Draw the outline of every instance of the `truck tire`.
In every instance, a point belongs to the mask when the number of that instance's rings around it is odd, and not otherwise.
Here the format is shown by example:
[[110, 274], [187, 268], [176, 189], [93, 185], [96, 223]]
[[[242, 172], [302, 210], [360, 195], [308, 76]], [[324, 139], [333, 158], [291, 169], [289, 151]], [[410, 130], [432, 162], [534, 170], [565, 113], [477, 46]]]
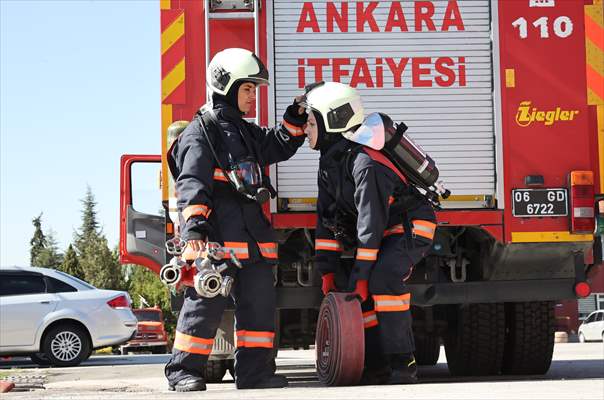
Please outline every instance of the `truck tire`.
[[227, 360], [208, 360], [206, 364], [205, 372], [204, 376], [206, 383], [220, 383], [222, 380], [227, 370]]
[[516, 375], [545, 374], [551, 365], [555, 336], [555, 326], [554, 303], [549, 301], [531, 302], [510, 303], [506, 304], [506, 338], [502, 372], [505, 374]]
[[437, 335], [431, 334], [423, 336], [415, 336], [415, 348], [416, 346], [415, 355], [416, 362], [418, 365], [429, 366], [435, 365], [438, 361], [440, 352], [440, 339]]
[[505, 311], [503, 302], [493, 304], [469, 304], [459, 306], [455, 319], [450, 321], [450, 325], [444, 339], [445, 350], [449, 370], [452, 375], [463, 376], [472, 376], [495, 375], [499, 374], [501, 370], [505, 340]]

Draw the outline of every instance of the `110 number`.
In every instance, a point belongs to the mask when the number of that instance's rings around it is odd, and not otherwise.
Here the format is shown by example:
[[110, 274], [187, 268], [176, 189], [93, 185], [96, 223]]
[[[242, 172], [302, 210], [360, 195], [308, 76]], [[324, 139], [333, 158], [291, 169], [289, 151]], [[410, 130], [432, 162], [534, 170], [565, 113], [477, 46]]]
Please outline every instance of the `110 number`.
[[[553, 30], [556, 36], [562, 38], [566, 38], [572, 34], [573, 30], [573, 24], [571, 20], [568, 16], [560, 16], [555, 19], [553, 25]], [[549, 38], [549, 17], [541, 17], [533, 22], [532, 24], [535, 28], [539, 28], [540, 36], [542, 38]], [[521, 39], [526, 39], [528, 36], [528, 21], [523, 17], [521, 17], [512, 22], [512, 26], [519, 29], [519, 34]]]

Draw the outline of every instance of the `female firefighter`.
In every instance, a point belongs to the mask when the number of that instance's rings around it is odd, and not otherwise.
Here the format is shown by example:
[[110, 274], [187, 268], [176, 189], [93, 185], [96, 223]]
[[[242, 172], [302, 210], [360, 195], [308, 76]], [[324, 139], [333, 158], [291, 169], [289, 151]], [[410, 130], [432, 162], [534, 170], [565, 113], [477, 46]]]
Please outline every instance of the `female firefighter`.
[[[322, 288], [324, 295], [333, 290], [353, 291], [360, 298], [363, 313], [366, 343], [365, 369], [362, 381], [368, 384], [390, 383], [417, 383], [417, 369], [413, 353], [415, 349], [411, 324], [410, 297], [405, 281], [411, 274], [413, 266], [421, 260], [430, 246], [435, 232], [435, 214], [431, 205], [381, 153], [364, 146], [379, 138], [373, 137], [372, 127], [364, 126], [363, 105], [355, 89], [347, 85], [333, 82], [320, 83], [308, 89], [305, 102], [309, 115], [305, 130], [311, 148], [321, 152], [318, 179], [318, 217], [315, 246], [317, 267], [322, 275]], [[341, 251], [356, 248], [356, 256], [352, 264], [347, 266]], [[344, 269], [344, 283], [339, 282]]]
[[[235, 354], [236, 388], [267, 388], [288, 386], [285, 377], [274, 374], [272, 365], [276, 301], [272, 266], [277, 263], [277, 245], [273, 230], [261, 207], [272, 191], [268, 177], [263, 174], [263, 167], [290, 158], [304, 142], [305, 136], [302, 128], [307, 118], [306, 111], [294, 102], [286, 111], [282, 123], [272, 129], [262, 128], [243, 119], [255, 102], [256, 85], [268, 85], [268, 71], [256, 55], [244, 49], [230, 48], [216, 54], [210, 63], [207, 72], [207, 85], [212, 94], [212, 107], [204, 107], [178, 138], [168, 156], [169, 165], [175, 181], [178, 208], [181, 216], [181, 236], [187, 243], [184, 256], [192, 255], [192, 259], [203, 250], [207, 241], [218, 242], [224, 246], [227, 258], [231, 249], [243, 266], [242, 270], [231, 266], [227, 272], [235, 277], [234, 289], [237, 347]], [[170, 390], [183, 391], [200, 391], [206, 389], [203, 373], [227, 301], [226, 297], [203, 298], [192, 287], [185, 289], [185, 297], [177, 325], [172, 356], [165, 368]]]

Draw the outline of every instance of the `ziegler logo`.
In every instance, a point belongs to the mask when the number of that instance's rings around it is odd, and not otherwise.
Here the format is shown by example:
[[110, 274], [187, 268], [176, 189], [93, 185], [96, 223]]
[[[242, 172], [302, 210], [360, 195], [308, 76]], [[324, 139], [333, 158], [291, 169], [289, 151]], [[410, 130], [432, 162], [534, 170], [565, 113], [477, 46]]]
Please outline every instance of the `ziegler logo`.
[[532, 101], [522, 101], [519, 106], [516, 116], [516, 121], [520, 127], [525, 127], [534, 122], [543, 122], [545, 126], [550, 126], [559, 121], [572, 121], [579, 112], [578, 110], [563, 110], [559, 106], [554, 110], [544, 111], [540, 111], [535, 107], [531, 107]]

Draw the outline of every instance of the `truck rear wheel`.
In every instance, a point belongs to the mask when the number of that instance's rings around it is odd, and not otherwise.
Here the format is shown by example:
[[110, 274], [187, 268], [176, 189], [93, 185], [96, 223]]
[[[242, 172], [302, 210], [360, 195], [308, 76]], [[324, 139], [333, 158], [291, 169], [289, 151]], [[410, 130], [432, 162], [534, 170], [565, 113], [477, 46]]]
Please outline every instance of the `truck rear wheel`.
[[503, 362], [503, 373], [512, 375], [519, 374], [545, 374], [551, 365], [555, 336], [555, 326], [554, 303], [547, 301], [533, 302], [510, 303], [506, 304], [506, 338]]
[[504, 303], [494, 304], [471, 304], [459, 306], [456, 320], [452, 320], [444, 340], [447, 361], [449, 370], [452, 375], [470, 376], [489, 375], [495, 375], [500, 373], [502, 364], [505, 339], [505, 316]]
[[438, 336], [433, 334], [429, 334], [422, 336], [415, 336], [415, 358], [418, 365], [422, 365], [426, 366], [430, 365], [435, 365], [438, 361], [440, 350], [440, 340]]
[[207, 383], [220, 383], [222, 380], [227, 370], [227, 360], [208, 360], [206, 364], [205, 373], [205, 379]]

